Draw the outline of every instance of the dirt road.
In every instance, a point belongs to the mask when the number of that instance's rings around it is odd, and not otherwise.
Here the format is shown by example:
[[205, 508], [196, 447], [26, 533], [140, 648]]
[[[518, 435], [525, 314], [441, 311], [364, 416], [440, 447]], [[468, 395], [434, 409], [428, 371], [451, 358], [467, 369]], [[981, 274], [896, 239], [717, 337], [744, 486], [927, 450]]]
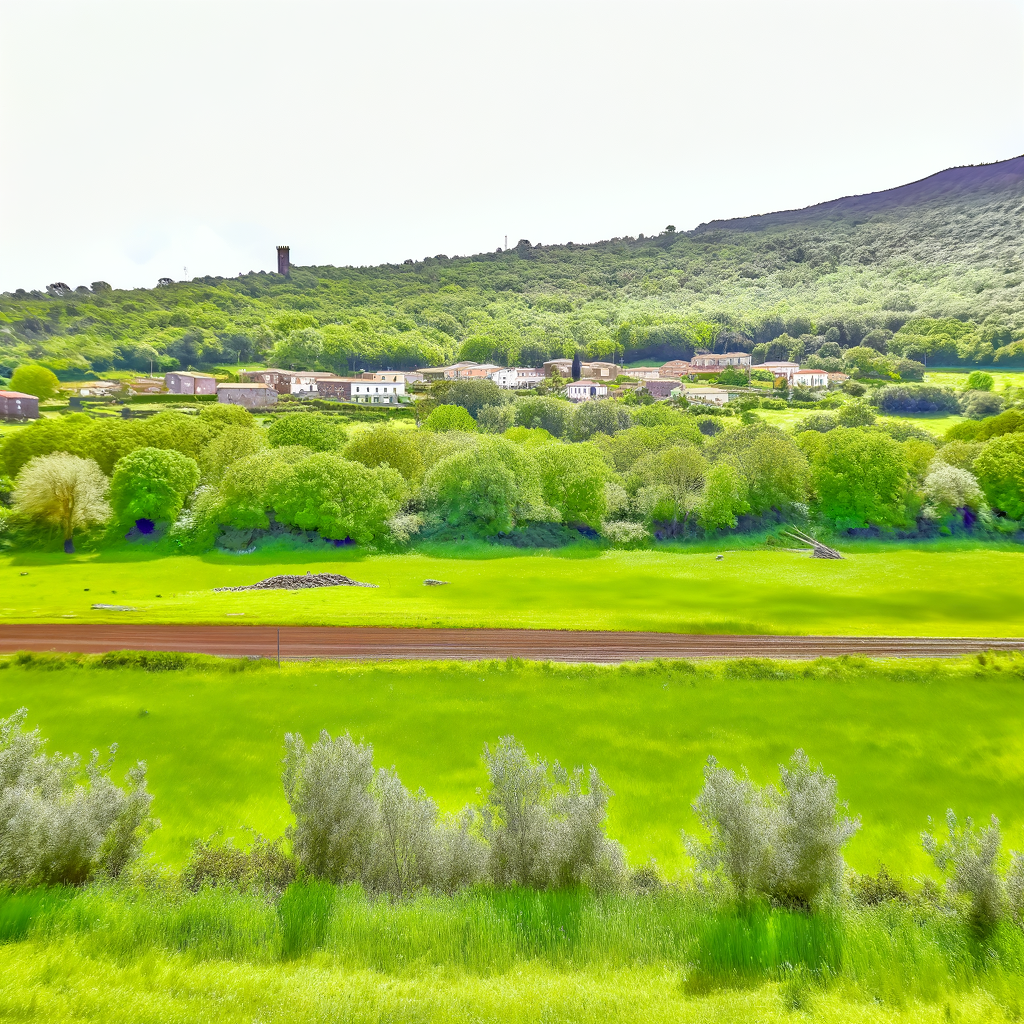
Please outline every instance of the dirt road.
[[777, 635], [695, 635], [660, 633], [502, 629], [383, 628], [375, 627], [282, 627], [189, 625], [92, 625], [70, 624], [0, 625], [0, 653], [21, 650], [97, 653], [125, 649], [180, 651], [229, 656], [278, 657], [291, 660], [320, 658], [345, 659], [448, 659], [467, 660], [516, 657], [532, 660], [605, 663], [654, 659], [759, 657], [801, 659], [848, 654], [875, 657], [948, 657], [985, 651], [1024, 650], [1024, 639], [882, 637], [828, 637]]

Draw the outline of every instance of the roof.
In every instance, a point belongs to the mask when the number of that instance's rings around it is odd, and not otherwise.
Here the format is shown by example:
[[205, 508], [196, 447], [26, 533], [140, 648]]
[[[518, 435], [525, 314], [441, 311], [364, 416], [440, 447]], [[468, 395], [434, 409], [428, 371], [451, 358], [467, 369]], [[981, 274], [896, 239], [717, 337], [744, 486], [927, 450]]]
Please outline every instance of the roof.
[[206, 378], [215, 379], [214, 375], [205, 373], [190, 371], [169, 371], [168, 375], [186, 376], [196, 378]]
[[243, 382], [241, 383], [222, 383], [217, 385], [218, 391], [222, 388], [229, 389], [254, 389], [256, 388], [268, 390], [274, 390], [270, 385], [263, 383], [257, 383]]
[[344, 382], [351, 383], [371, 383], [373, 378], [355, 377], [344, 377], [329, 375], [319, 378], [322, 383], [340, 383]]
[[608, 382], [584, 378], [577, 381], [570, 382], [568, 386], [570, 387], [577, 386], [602, 386], [607, 387]]
[[27, 399], [31, 399], [38, 400], [37, 396], [30, 395], [23, 393], [14, 391], [0, 390], [0, 397], [4, 398]]
[[828, 375], [826, 370], [814, 368], [806, 368], [804, 369], [800, 369], [794, 372], [793, 376], [805, 374], [823, 374]]
[[728, 392], [724, 389], [715, 387], [706, 386], [702, 387], [689, 387], [685, 388], [686, 394], [725, 394]]
[[743, 352], [728, 352], [724, 353], [700, 353], [694, 356], [693, 359], [706, 358], [717, 358], [715, 359], [741, 357], [745, 356], [749, 357], [751, 353]]
[[772, 367], [795, 367], [799, 368], [799, 363], [788, 361], [766, 361], [766, 362], [752, 366], [753, 369]]

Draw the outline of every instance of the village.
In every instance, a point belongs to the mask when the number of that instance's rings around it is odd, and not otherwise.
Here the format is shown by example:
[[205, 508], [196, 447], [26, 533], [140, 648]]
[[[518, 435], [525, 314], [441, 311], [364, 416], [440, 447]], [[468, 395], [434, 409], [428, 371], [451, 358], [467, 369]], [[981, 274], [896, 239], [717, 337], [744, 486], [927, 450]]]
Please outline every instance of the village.
[[[848, 380], [847, 374], [800, 367], [799, 362], [773, 361], [752, 365], [749, 352], [700, 353], [688, 360], [673, 360], [658, 366], [625, 367], [614, 362], [563, 358], [548, 359], [541, 367], [503, 367], [496, 364], [462, 361], [446, 366], [426, 367], [411, 371], [362, 371], [356, 376], [339, 376], [330, 372], [272, 367], [238, 370], [236, 381], [224, 381], [222, 376], [190, 369], [166, 372], [163, 377], [137, 377], [127, 380], [90, 380], [62, 383], [61, 390], [68, 395], [71, 408], [81, 408], [83, 401], [149, 396], [215, 396], [218, 402], [261, 410], [276, 405], [282, 396], [296, 396], [348, 403], [393, 406], [407, 405], [427, 393], [430, 384], [440, 381], [489, 380], [504, 390], [525, 391], [552, 384], [574, 403], [620, 397], [643, 390], [654, 401], [684, 399], [689, 403], [720, 407], [741, 396], [754, 379], [769, 383], [780, 397], [788, 397], [791, 387], [820, 392]], [[38, 419], [39, 398], [16, 391], [0, 391], [0, 419]]]

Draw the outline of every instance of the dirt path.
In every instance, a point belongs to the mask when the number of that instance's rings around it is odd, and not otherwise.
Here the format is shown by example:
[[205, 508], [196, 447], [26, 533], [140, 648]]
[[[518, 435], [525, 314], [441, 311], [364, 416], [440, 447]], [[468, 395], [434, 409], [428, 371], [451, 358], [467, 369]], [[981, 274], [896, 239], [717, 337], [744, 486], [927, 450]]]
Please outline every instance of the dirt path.
[[875, 657], [948, 657], [985, 651], [1024, 650], [1024, 639], [878, 637], [827, 637], [776, 635], [694, 635], [662, 633], [501, 629], [386, 628], [372, 627], [283, 627], [188, 625], [141, 625], [30, 624], [0, 626], [0, 653], [21, 650], [97, 653], [125, 649], [184, 651], [229, 656], [277, 657], [279, 637], [281, 659], [337, 658], [342, 659], [476, 659], [518, 657], [531, 660], [605, 663], [662, 658], [719, 658], [758, 657], [802, 659], [848, 654]]

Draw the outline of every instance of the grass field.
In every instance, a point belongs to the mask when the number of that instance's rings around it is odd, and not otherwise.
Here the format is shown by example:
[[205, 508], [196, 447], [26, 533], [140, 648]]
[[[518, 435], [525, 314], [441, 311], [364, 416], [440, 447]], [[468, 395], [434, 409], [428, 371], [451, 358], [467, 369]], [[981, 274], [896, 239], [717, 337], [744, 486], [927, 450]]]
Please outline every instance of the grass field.
[[939, 368], [927, 370], [924, 376], [924, 383], [955, 389], [960, 389], [965, 387], [968, 375], [975, 370], [980, 370], [991, 375], [994, 379], [994, 388], [998, 393], [1005, 387], [1019, 387], [1024, 386], [1024, 370], [1016, 369], [1010, 370], [998, 367], [986, 366], [968, 366], [959, 368]]
[[[479, 545], [466, 557], [431, 557], [425, 554], [366, 555], [344, 552], [269, 550], [246, 555], [148, 556], [145, 548], [90, 554], [28, 553], [0, 558], [0, 619], [6, 622], [185, 622], [332, 625], [470, 626], [754, 633], [955, 636], [1020, 636], [1024, 603], [1024, 551], [1012, 544], [1001, 548], [941, 543], [902, 546], [864, 543], [847, 545], [847, 560], [813, 560], [799, 553], [708, 545], [704, 550], [607, 551], [587, 546], [525, 555]], [[214, 593], [212, 588], [250, 584], [275, 574], [336, 571], [380, 587]], [[93, 602], [134, 607], [134, 612], [92, 611]], [[450, 581], [447, 587], [425, 587], [428, 578]]]
[[670, 877], [684, 866], [679, 830], [697, 827], [689, 806], [701, 786], [703, 764], [710, 755], [765, 782], [797, 746], [835, 775], [852, 812], [863, 816], [863, 829], [850, 844], [849, 859], [858, 870], [874, 871], [880, 861], [897, 871], [923, 871], [926, 864], [917, 839], [928, 815], [941, 817], [949, 806], [984, 821], [993, 812], [1005, 823], [1008, 845], [1022, 849], [1024, 762], [1024, 659], [1017, 655], [984, 667], [977, 661], [913, 662], [825, 661], [805, 664], [711, 663], [608, 667], [502, 663], [274, 664], [208, 661], [211, 666], [155, 673], [132, 669], [8, 667], [0, 671], [0, 716], [24, 704], [55, 750], [85, 752], [119, 742], [117, 777], [138, 758], [148, 761], [155, 813], [164, 823], [147, 846], [158, 859], [179, 863], [191, 841], [222, 828], [241, 838], [246, 824], [273, 838], [289, 823], [279, 777], [285, 731], [299, 731], [312, 741], [321, 728], [373, 741], [379, 766], [395, 766], [408, 787], [423, 787], [447, 810], [472, 802], [486, 778], [480, 756], [483, 743], [511, 732], [531, 750], [567, 764], [595, 764], [615, 793], [610, 806], [610, 833], [623, 842], [634, 866], [654, 857]]

